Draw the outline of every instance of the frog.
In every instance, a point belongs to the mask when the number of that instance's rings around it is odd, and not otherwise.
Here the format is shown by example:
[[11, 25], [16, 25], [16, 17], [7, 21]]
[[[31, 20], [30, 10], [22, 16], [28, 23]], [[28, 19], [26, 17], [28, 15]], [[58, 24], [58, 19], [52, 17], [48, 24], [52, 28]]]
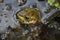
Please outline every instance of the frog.
[[20, 10], [16, 13], [16, 17], [20, 24], [20, 26], [22, 29], [23, 30], [28, 30], [30, 34], [31, 31], [32, 33], [31, 29], [34, 29], [37, 23], [38, 24], [39, 23], [41, 18], [40, 14], [41, 14], [39, 10], [35, 8], [25, 8], [21, 10]]
[[22, 22], [26, 24], [35, 24], [40, 21], [40, 15], [38, 14], [40, 14], [39, 10], [32, 8], [26, 8], [23, 10], [19, 10], [16, 15], [17, 19]]

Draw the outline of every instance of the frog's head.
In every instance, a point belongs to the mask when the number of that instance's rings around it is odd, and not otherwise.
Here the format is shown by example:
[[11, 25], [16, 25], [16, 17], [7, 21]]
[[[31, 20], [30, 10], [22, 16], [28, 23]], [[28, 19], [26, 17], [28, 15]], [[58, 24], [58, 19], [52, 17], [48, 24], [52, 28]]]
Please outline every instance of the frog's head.
[[39, 11], [37, 9], [31, 8], [25, 8], [25, 9], [17, 12], [16, 16], [18, 20], [24, 22], [22, 23], [30, 24], [34, 24], [40, 21]]

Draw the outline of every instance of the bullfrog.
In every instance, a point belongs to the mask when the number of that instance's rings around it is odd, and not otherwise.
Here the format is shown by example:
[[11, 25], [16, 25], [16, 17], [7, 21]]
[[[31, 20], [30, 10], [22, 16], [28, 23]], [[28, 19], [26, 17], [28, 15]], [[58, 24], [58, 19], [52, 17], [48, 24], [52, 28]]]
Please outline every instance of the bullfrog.
[[40, 21], [40, 14], [39, 16], [40, 12], [36, 9], [32, 8], [26, 8], [22, 10], [19, 10], [16, 14], [17, 19], [22, 22], [26, 24], [35, 24]]

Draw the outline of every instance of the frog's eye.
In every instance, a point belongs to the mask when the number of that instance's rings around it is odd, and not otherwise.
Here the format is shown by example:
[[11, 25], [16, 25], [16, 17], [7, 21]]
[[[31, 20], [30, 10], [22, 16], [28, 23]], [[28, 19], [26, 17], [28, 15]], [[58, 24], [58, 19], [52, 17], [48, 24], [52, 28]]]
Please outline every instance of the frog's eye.
[[30, 18], [26, 17], [24, 18], [28, 19]]

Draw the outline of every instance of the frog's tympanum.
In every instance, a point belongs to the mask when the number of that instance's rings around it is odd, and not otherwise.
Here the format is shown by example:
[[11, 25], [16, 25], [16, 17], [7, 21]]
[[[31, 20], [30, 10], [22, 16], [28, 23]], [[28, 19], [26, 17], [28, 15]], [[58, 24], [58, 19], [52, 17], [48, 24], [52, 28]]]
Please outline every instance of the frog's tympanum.
[[18, 19], [20, 21], [26, 24], [35, 24], [40, 21], [39, 12], [37, 9], [31, 8], [25, 8], [25, 9], [18, 12], [17, 12], [16, 16]]
[[55, 6], [56, 8], [60, 8], [60, 0], [47, 0], [48, 4], [51, 6]]

